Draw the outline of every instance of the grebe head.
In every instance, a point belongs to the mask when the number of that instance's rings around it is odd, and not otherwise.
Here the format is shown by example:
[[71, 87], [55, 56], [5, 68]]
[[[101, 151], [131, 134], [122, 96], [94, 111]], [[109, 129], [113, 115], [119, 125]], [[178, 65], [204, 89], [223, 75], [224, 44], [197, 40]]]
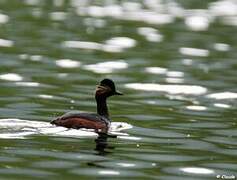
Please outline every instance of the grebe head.
[[99, 83], [101, 84], [97, 85], [96, 90], [96, 96], [100, 96], [107, 97], [115, 95], [121, 95], [123, 94], [117, 91], [116, 90], [115, 85], [113, 81], [109, 79], [104, 79]]

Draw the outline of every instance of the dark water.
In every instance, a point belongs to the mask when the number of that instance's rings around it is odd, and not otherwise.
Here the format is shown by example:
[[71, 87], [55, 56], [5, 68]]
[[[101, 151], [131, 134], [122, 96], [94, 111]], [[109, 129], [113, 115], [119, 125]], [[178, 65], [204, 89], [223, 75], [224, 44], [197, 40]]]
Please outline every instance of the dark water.
[[[122, 1], [56, 0], [52, 1], [36, 0], [12, 1], [0, 0], [0, 139], [0, 179], [129, 179], [224, 179], [228, 178], [237, 179], [237, 130], [236, 126], [237, 70], [237, 0], [206, 1], [183, 0], [171, 1], [148, 0], [144, 1]], [[62, 128], [52, 127], [49, 123], [53, 118], [70, 110], [95, 111], [94, 93], [95, 85], [105, 77], [113, 79], [119, 88], [125, 95], [121, 97], [113, 97], [109, 100], [110, 112], [114, 123], [114, 133], [118, 133], [118, 138], [111, 138], [106, 142], [95, 141], [95, 133], [86, 131], [66, 130]]]

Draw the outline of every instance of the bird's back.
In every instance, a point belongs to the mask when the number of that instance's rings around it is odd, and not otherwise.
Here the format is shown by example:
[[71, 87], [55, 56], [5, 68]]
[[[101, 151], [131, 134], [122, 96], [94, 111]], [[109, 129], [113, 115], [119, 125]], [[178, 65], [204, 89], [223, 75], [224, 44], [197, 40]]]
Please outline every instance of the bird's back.
[[110, 120], [107, 118], [103, 116], [97, 115], [99, 114], [89, 113], [84, 113], [78, 112], [72, 111], [74, 112], [69, 112], [56, 119], [51, 122], [51, 124], [54, 124], [58, 126], [62, 126], [64, 127], [78, 129], [82, 128], [91, 129], [95, 129], [95, 131], [100, 132], [107, 132], [110, 125]]

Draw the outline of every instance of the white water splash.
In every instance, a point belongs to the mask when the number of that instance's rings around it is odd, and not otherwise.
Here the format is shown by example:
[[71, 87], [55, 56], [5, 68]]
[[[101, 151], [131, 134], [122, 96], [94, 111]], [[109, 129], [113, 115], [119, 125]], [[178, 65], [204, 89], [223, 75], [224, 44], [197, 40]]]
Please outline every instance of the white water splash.
[[[99, 135], [92, 130], [86, 129], [79, 129], [81, 130], [73, 129], [69, 129], [62, 127], [58, 127], [54, 125], [52, 125], [48, 122], [24, 120], [18, 119], [0, 119], [0, 140], [1, 138], [6, 139], [23, 139], [28, 137], [26, 136], [35, 135], [41, 135], [56, 136], [71, 137], [75, 137], [79, 138], [84, 137], [95, 137]], [[120, 132], [120, 131], [132, 128], [132, 125], [122, 122], [112, 122], [111, 125], [109, 132], [110, 134], [119, 135], [123, 136], [128, 134]]]

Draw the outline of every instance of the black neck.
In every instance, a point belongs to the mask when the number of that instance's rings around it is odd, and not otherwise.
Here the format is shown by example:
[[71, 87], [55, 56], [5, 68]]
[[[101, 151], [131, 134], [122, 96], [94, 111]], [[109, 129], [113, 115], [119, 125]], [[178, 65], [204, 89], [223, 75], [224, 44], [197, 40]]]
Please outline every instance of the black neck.
[[106, 101], [106, 97], [96, 96], [97, 108], [97, 112], [99, 115], [104, 116], [108, 118], [109, 116], [108, 109]]

